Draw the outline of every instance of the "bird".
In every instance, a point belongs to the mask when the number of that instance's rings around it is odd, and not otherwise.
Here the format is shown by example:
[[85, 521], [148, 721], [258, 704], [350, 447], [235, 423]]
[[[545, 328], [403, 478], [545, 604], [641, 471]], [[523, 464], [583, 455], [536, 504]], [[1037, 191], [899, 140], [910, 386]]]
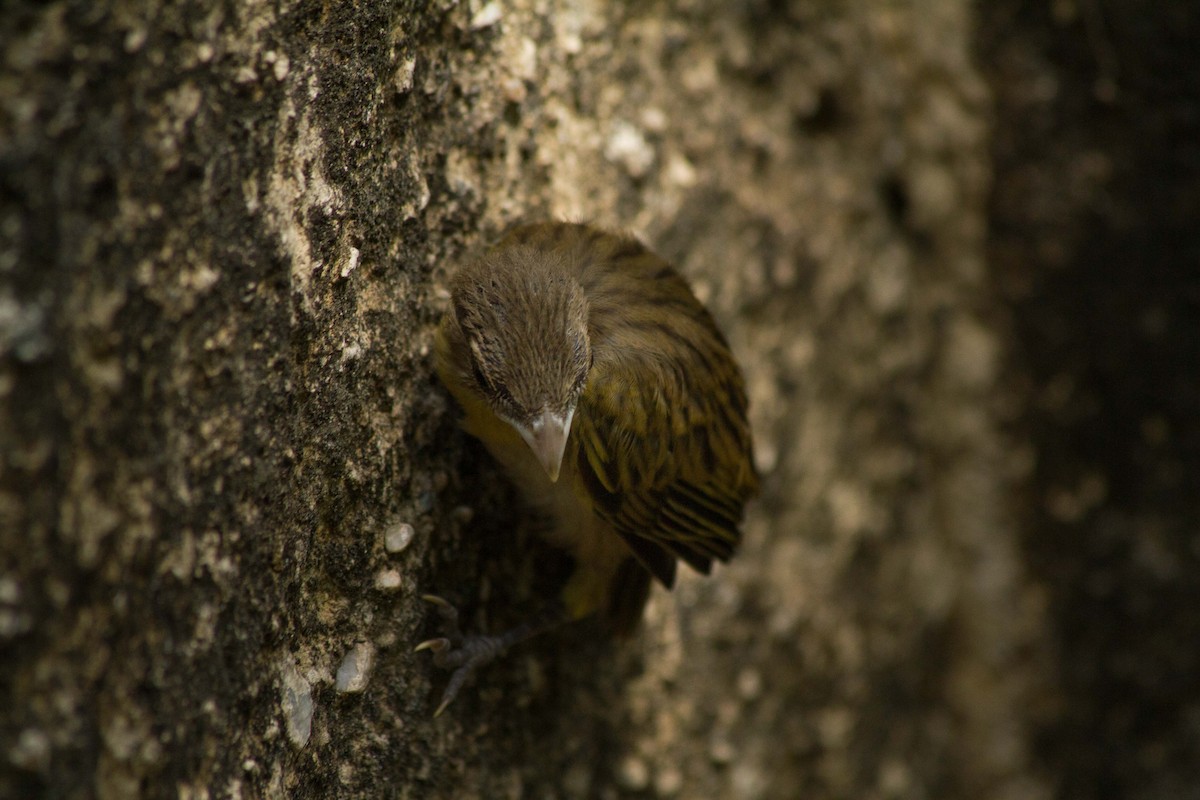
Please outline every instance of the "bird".
[[508, 476], [529, 508], [545, 521], [543, 536], [571, 555], [576, 567], [558, 597], [522, 625], [498, 635], [463, 635], [455, 607], [438, 595], [424, 595], [441, 616], [446, 635], [420, 643], [416, 650], [433, 650], [435, 665], [453, 671], [435, 715], [443, 712], [475, 671], [521, 641], [565, 623], [598, 614], [612, 633], [625, 636], [637, 627], [654, 582], [673, 588], [678, 562], [709, 575], [713, 562], [727, 562], [738, 548], [745, 505], [759, 492], [744, 380], [724, 335], [677, 269], [631, 235], [581, 223], [545, 221], [517, 225], [450, 279], [450, 304], [435, 339], [436, 373], [463, 411], [463, 430], [480, 440]]

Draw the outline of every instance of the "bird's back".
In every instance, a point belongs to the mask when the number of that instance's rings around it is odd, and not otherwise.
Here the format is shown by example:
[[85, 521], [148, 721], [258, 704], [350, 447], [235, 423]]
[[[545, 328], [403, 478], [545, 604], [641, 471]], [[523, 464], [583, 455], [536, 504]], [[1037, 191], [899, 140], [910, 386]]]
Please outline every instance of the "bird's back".
[[580, 567], [563, 594], [570, 614], [578, 616], [600, 608], [617, 631], [632, 629], [640, 617], [652, 576], [669, 588], [674, 582], [677, 558], [706, 574], [714, 560], [727, 561], [737, 544], [744, 505], [757, 489], [743, 380], [725, 339], [677, 271], [633, 238], [577, 224], [540, 223], [513, 228], [484, 258], [467, 266], [458, 277], [459, 284], [503, 293], [505, 306], [500, 315], [503, 325], [528, 326], [532, 334], [515, 336], [522, 344], [522, 371], [540, 369], [538, 331], [555, 328], [540, 321], [542, 295], [565, 282], [576, 282], [586, 299], [586, 327], [592, 359], [574, 415], [558, 481], [550, 479], [518, 435], [480, 395], [467, 342], [454, 327], [444, 328], [438, 347], [439, 372], [466, 412], [465, 428], [485, 443], [529, 502], [553, 518], [548, 538], [571, 551]]
[[559, 262], [579, 280], [588, 302], [588, 327], [594, 359], [575, 419], [567, 456], [574, 458], [576, 481], [596, 514], [633, 552], [642, 566], [668, 587], [673, 584], [676, 557], [707, 574], [713, 560], [728, 560], [737, 544], [744, 505], [757, 490], [743, 379], [725, 340], [712, 319], [673, 267], [632, 238], [613, 235], [585, 226], [548, 223], [515, 229], [507, 241], [570, 253]]

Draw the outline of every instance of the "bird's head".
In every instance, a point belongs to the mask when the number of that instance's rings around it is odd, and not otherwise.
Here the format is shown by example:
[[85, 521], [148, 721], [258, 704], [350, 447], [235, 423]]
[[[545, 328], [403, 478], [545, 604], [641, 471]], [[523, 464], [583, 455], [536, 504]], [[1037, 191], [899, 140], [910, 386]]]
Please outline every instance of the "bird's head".
[[543, 252], [519, 245], [497, 249], [459, 273], [452, 286], [451, 326], [464, 348], [461, 379], [487, 403], [494, 413], [512, 427], [530, 447], [552, 482], [558, 477], [575, 410], [593, 360], [587, 325], [588, 305], [581, 286]]

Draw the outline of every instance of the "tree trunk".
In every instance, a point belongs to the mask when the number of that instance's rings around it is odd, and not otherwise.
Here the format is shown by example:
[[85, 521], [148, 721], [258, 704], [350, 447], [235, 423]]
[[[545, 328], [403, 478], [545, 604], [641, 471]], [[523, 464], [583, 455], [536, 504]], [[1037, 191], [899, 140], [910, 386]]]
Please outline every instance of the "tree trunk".
[[[1054, 169], [1061, 152], [1040, 149], [1073, 107], [1025, 102], [1064, 66], [1022, 57], [1053, 35], [1074, 44], [1063, 63], [1086, 65], [1100, 3], [1080, 3], [1084, 17], [1041, 17], [1012, 2], [748, 2], [608, 3], [559, 0], [182, 4], [11, 2], [0, 40], [0, 797], [346, 797], [1013, 798], [1083, 797], [1107, 775], [1132, 796], [1172, 799], [1199, 780], [1185, 711], [1155, 735], [1118, 721], [1195, 695], [1196, 648], [1197, 612], [1152, 613], [1197, 594], [1193, 478], [1121, 503], [1119, 454], [1089, 473], [1088, 447], [1060, 447], [1056, 413], [1069, 414], [1089, 363], [1041, 350], [1041, 310], [1083, 351], [1071, 290], [1043, 275], [1084, 283], [1100, 307], [1122, 289], [1114, 267], [1087, 273], [1081, 260], [1112, 257], [1077, 216], [1094, 198], [1019, 179], [1028, 173], [1092, 180]], [[463, 607], [465, 627], [495, 631], [531, 612], [565, 574], [561, 556], [540, 544], [486, 453], [457, 430], [455, 406], [431, 375], [431, 342], [455, 265], [517, 219], [574, 218], [635, 231], [682, 269], [723, 326], [746, 371], [764, 493], [751, 509], [741, 552], [728, 567], [654, 595], [639, 633], [611, 642], [589, 621], [532, 642], [484, 671], [441, 718], [431, 716], [446, 677], [412, 646], [437, 631], [423, 593], [437, 592]], [[1142, 396], [1109, 410], [1116, 418], [1178, 447], [1170, 464], [1197, 475], [1194, 373], [1156, 424]], [[1150, 559], [1106, 585], [1149, 599], [1113, 644], [1087, 581], [1110, 573], [1113, 546]], [[1171, 368], [1195, 358], [1195, 296], [1178, 302], [1170, 268], [1157, 296], [1128, 310], [1131, 324], [1165, 303]], [[1196, 254], [1196, 195], [1180, 192], [1173, 208], [1183, 250]], [[1104, 670], [1133, 660], [1131, 683], [1081, 679], [1077, 647]], [[1166, 22], [1129, 46], [1190, 47]], [[1086, 158], [1094, 141], [1067, 137], [1066, 158]], [[1068, 546], [1107, 523], [1108, 545]], [[1118, 709], [1088, 690], [1133, 692]], [[1102, 758], [1078, 757], [1099, 725]], [[1104, 441], [1103, 412], [1077, 433]], [[1022, 238], [1060, 223], [1076, 237]], [[1151, 225], [1155, 213], [1132, 208], [1128, 225]], [[1136, 141], [1118, 122], [1108, 143]], [[1123, 736], [1153, 752], [1122, 752]]]

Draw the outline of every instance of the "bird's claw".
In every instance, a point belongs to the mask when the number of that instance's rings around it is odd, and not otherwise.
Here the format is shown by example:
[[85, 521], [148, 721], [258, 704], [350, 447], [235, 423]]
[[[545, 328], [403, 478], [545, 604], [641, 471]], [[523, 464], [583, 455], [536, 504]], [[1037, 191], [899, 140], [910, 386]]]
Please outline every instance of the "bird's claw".
[[501, 638], [477, 635], [464, 637], [459, 628], [459, 616], [456, 608], [446, 600], [436, 595], [423, 595], [422, 599], [435, 606], [446, 630], [446, 635], [423, 641], [414, 648], [414, 652], [428, 650], [433, 653], [433, 662], [439, 668], [453, 671], [434, 716], [439, 716], [455, 698], [463, 686], [479, 667], [493, 660], [503, 653], [505, 648]]
[[452, 612], [453, 616], [457, 617], [457, 611], [453, 605], [443, 598], [437, 595], [431, 594], [422, 594], [421, 599], [442, 609]]
[[414, 648], [413, 652], [420, 652], [424, 650], [429, 650], [436, 654], [440, 653], [451, 647], [450, 639], [443, 637], [423, 641]]
[[458, 612], [456, 607], [448, 601], [438, 595], [428, 594], [424, 594], [421, 599], [434, 606], [443, 620], [446, 626], [456, 633], [458, 632]]

